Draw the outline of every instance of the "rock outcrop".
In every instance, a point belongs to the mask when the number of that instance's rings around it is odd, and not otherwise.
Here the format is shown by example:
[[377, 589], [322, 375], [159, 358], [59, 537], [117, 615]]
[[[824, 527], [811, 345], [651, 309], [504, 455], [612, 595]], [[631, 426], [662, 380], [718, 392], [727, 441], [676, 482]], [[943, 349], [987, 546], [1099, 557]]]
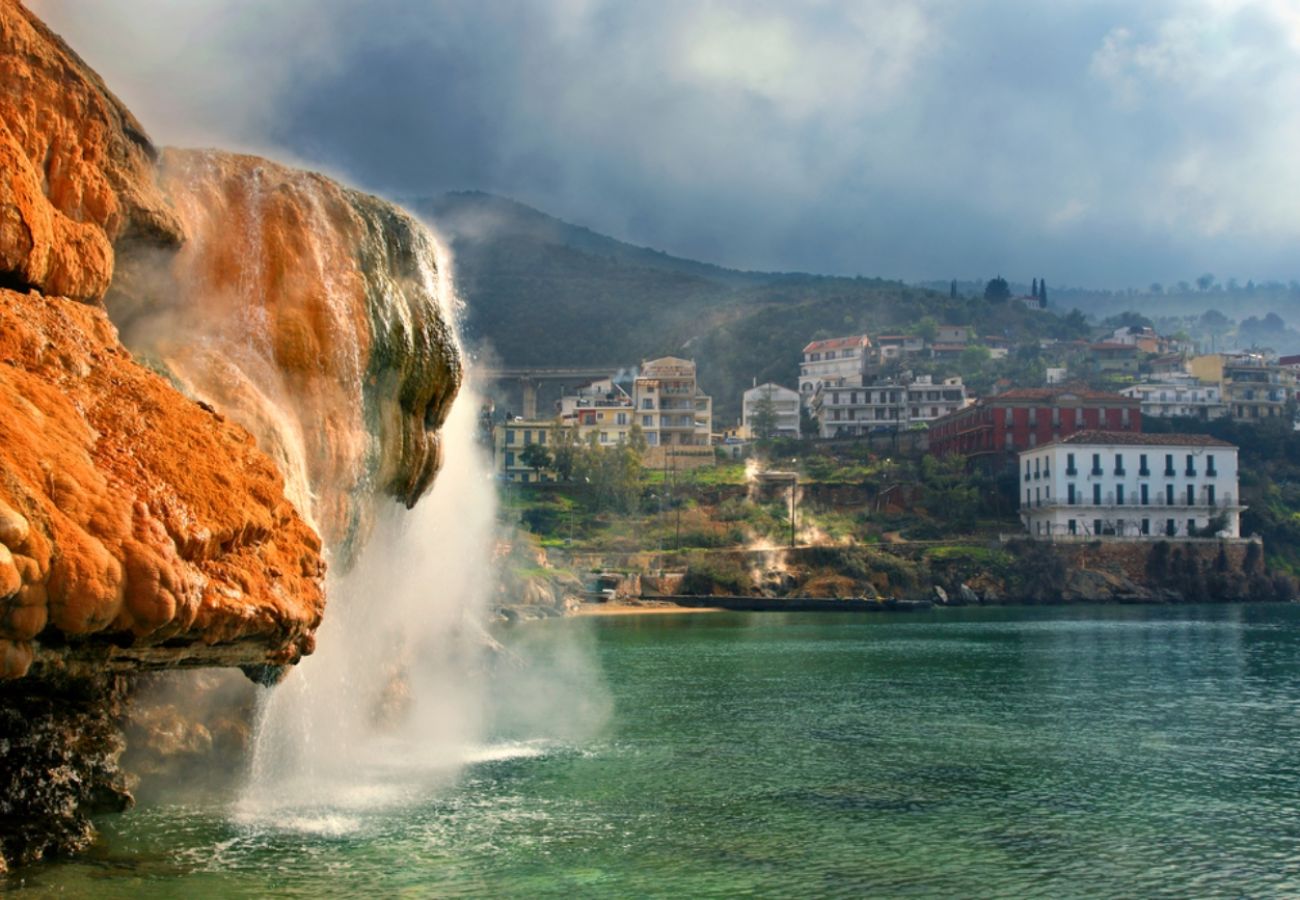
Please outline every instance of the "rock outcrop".
[[460, 368], [430, 234], [398, 209], [319, 177], [246, 156], [157, 150], [138, 123], [79, 57], [15, 0], [0, 0], [0, 530], [0, 866], [84, 847], [92, 833], [87, 815], [131, 802], [116, 761], [122, 749], [121, 709], [135, 673], [195, 666], [237, 666], [262, 684], [311, 650], [324, 607], [322, 532], [330, 548], [344, 551], [365, 532], [369, 497], [383, 492], [410, 505], [428, 488], [439, 463], [438, 431], [459, 385]]
[[167, 381], [135, 362], [120, 345], [104, 310], [65, 299], [0, 290], [0, 415], [7, 427], [0, 447], [0, 677], [22, 677], [34, 660], [62, 668], [78, 664], [126, 670], [158, 666], [288, 664], [309, 651], [323, 610], [321, 543], [284, 497], [282, 477], [244, 429], [179, 394]]
[[0, 0], [0, 283], [12, 288], [35, 288], [46, 294], [91, 302], [103, 296], [113, 275], [113, 242], [126, 241], [149, 245], [177, 245], [181, 237], [180, 225], [156, 186], [154, 172], [155, 149], [134, 117], [67, 45], [15, 0]]
[[323, 177], [254, 157], [211, 151], [168, 150], [161, 161], [161, 185], [182, 221], [188, 242], [176, 251], [135, 247], [121, 255], [120, 272], [105, 302], [130, 348], [155, 360], [192, 395], [205, 400], [250, 429], [287, 475], [291, 496], [342, 559], [365, 539], [376, 494], [387, 494], [411, 506], [429, 487], [440, 460], [438, 433], [460, 384], [461, 370], [445, 302], [451, 293], [437, 267], [435, 240], [423, 226], [397, 207]]

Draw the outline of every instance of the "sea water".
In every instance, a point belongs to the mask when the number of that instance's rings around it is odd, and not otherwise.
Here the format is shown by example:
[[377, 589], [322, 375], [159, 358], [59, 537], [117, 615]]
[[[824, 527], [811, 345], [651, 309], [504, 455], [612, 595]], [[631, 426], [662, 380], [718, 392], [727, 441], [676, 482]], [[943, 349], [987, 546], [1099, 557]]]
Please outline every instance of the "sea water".
[[392, 896], [1085, 896], [1295, 895], [1300, 892], [1300, 606], [1022, 608], [949, 610], [897, 615], [690, 614], [557, 620], [516, 627], [499, 635], [534, 659], [588, 658], [549, 677], [556, 710], [595, 703], [582, 728], [525, 715], [537, 683], [488, 686], [522, 692], [520, 704], [493, 704], [484, 744], [467, 750], [460, 776], [393, 804], [349, 805], [307, 821], [242, 820], [236, 801], [150, 806], [100, 820], [102, 843], [82, 859], [32, 870], [7, 889], [73, 897]]

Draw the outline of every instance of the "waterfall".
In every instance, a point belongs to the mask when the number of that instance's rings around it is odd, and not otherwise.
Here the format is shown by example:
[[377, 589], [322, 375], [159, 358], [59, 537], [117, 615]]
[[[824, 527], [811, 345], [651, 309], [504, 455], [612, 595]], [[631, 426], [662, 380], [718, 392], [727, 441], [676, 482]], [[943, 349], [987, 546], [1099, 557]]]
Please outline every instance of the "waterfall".
[[313, 655], [303, 660], [280, 686], [267, 690], [261, 701], [248, 785], [236, 809], [237, 819], [328, 831], [353, 827], [350, 813], [412, 800], [452, 776], [480, 737], [482, 711], [485, 707], [483, 668], [486, 643], [481, 624], [492, 582], [490, 554], [495, 523], [495, 495], [487, 462], [476, 442], [477, 401], [463, 390], [444, 427], [445, 462], [430, 494], [409, 511], [394, 502], [381, 512], [369, 540], [348, 572], [330, 579], [328, 611]]

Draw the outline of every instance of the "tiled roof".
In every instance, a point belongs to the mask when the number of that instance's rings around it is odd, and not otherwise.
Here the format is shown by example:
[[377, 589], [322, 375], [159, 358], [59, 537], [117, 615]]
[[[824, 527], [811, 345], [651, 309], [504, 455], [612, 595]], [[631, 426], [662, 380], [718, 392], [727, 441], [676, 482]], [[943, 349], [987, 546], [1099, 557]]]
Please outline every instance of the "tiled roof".
[[1096, 350], [1132, 350], [1136, 351], [1136, 345], [1119, 342], [1109, 341], [1103, 341], [1091, 345], [1091, 349]]
[[1074, 433], [1055, 442], [1066, 444], [1091, 444], [1145, 446], [1187, 446], [1237, 448], [1233, 444], [1205, 434], [1152, 433], [1139, 433], [1093, 430], [1087, 430]]
[[803, 353], [853, 348], [854, 347], [867, 347], [872, 346], [869, 337], [866, 334], [833, 338], [810, 342], [805, 347]]

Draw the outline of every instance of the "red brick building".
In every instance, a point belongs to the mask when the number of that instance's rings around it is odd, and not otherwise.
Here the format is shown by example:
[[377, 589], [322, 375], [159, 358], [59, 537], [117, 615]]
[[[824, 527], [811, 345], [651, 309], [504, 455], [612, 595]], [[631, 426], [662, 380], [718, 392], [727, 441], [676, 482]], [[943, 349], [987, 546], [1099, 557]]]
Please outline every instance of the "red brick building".
[[930, 452], [937, 455], [960, 454], [969, 457], [987, 457], [1009, 455], [1063, 438], [1082, 430], [1140, 433], [1142, 429], [1139, 399], [1077, 386], [1052, 387], [1012, 389], [977, 401], [972, 405], [936, 420], [928, 432]]

